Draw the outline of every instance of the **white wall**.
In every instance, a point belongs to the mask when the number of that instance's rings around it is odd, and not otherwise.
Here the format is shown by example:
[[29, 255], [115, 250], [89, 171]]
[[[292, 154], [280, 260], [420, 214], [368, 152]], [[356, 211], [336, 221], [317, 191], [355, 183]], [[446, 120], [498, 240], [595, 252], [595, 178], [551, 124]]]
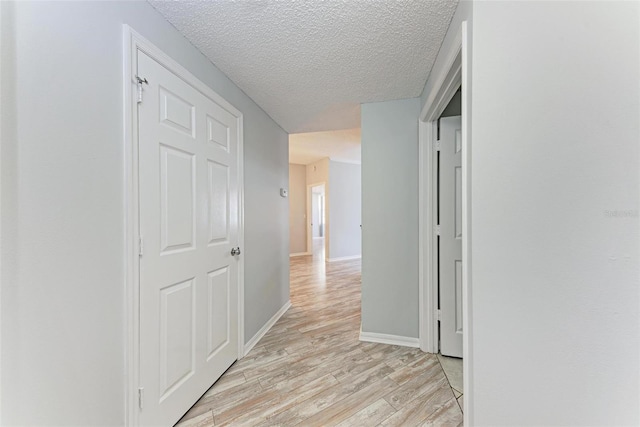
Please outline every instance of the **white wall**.
[[331, 226], [330, 233], [332, 237], [329, 248], [329, 260], [347, 257], [361, 256], [361, 199], [361, 165], [346, 163], [329, 160], [329, 186], [331, 190]]
[[124, 340], [124, 254], [123, 49], [122, 24], [129, 24], [219, 93], [244, 114], [245, 182], [245, 340], [249, 340], [288, 299], [288, 200], [279, 196], [279, 187], [287, 187], [288, 136], [262, 110], [194, 48], [146, 2], [84, 2], [55, 3], [37, 2], [1, 3], [2, 45], [0, 72], [1, 132], [2, 301], [1, 386], [2, 411], [0, 425], [124, 425]]
[[305, 253], [307, 249], [306, 190], [306, 166], [297, 164], [289, 164], [289, 187], [288, 191], [289, 197], [289, 218], [290, 222], [289, 233], [289, 250], [290, 254], [301, 253]]
[[362, 332], [380, 333], [414, 338], [418, 337], [418, 121], [420, 98], [363, 104], [361, 105], [362, 157]]
[[[471, 384], [465, 384], [472, 425], [638, 425], [640, 421], [640, 300], [638, 235], [640, 106], [639, 9], [638, 3], [504, 2], [461, 2], [441, 52], [446, 52], [461, 20], [468, 19], [473, 38], [471, 88], [467, 88], [471, 101], [472, 260], [470, 312], [472, 316]], [[423, 104], [444, 68], [441, 55], [424, 89]]]
[[[474, 7], [472, 166], [473, 198], [472, 202], [473, 370], [474, 425], [640, 425], [640, 345], [639, 220], [640, 16], [639, 3], [581, 2], [515, 2], [477, 3]], [[612, 216], [627, 211], [631, 216]]]

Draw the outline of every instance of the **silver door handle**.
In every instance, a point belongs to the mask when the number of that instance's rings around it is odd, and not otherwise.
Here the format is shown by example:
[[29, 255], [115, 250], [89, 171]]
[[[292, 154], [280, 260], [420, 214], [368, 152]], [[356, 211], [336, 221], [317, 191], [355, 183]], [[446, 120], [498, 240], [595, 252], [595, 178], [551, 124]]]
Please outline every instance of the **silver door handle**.
[[242, 254], [241, 253], [241, 251], [239, 247], [235, 248], [232, 248], [231, 251], [231, 255], [233, 256]]

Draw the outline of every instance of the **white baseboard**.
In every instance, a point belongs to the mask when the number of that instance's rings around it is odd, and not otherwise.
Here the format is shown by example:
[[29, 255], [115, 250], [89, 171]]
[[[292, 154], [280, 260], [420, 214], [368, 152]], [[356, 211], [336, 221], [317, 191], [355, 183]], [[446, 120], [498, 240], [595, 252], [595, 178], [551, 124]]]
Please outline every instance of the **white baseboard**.
[[404, 346], [408, 347], [419, 348], [419, 338], [416, 338], [401, 336], [384, 334], [368, 332], [364, 332], [360, 332], [359, 340], [361, 341], [378, 343], [394, 345]]
[[345, 261], [350, 260], [359, 259], [363, 256], [361, 255], [353, 255], [355, 256], [350, 256], [334, 258], [329, 258], [328, 257], [327, 262], [329, 262]]
[[272, 317], [244, 346], [244, 352], [243, 357], [248, 354], [251, 350], [259, 341], [279, 319], [292, 305], [289, 299]]
[[294, 257], [303, 256], [312, 255], [312, 253], [310, 252], [301, 252], [299, 253], [294, 253], [290, 254], [290, 257]]

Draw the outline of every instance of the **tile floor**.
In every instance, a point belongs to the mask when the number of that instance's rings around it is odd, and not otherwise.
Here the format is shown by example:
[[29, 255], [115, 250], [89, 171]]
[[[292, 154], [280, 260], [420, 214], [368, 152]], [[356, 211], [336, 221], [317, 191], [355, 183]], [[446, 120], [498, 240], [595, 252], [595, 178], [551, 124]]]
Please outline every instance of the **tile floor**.
[[449, 357], [438, 354], [438, 358], [441, 365], [455, 395], [459, 403], [461, 410], [463, 407], [463, 401], [462, 401], [464, 392], [463, 387], [463, 375], [462, 359], [458, 358]]
[[291, 258], [291, 298], [292, 306], [247, 356], [234, 364], [185, 415], [178, 425], [182, 427], [204, 426], [412, 426], [425, 425], [462, 426], [462, 413], [457, 398], [463, 387], [451, 388], [456, 376], [450, 372], [448, 381], [444, 368], [455, 363], [443, 358], [406, 347], [362, 342], [358, 341], [360, 325], [360, 260], [326, 263], [320, 257], [307, 256]]

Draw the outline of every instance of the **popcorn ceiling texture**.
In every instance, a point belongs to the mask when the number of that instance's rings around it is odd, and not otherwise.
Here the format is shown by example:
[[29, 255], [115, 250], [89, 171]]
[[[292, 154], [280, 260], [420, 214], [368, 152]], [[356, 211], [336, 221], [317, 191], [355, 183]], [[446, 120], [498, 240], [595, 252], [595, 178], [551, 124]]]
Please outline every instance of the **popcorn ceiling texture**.
[[457, 0], [413, 0], [409, 1], [329, 0], [278, 1], [274, 0], [172, 1], [149, 0], [154, 7], [223, 72], [253, 99], [279, 124], [290, 133], [354, 128], [360, 126], [360, 103], [415, 97], [420, 95], [456, 7]]

